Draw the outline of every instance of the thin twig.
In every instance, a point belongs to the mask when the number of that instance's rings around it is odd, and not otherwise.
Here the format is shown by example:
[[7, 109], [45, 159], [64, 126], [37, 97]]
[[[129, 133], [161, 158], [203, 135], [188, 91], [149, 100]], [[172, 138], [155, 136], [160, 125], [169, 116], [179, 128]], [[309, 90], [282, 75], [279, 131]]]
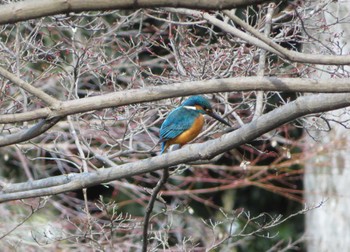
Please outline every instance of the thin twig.
[[[75, 128], [74, 127], [71, 116], [68, 116], [67, 119], [69, 125], [69, 129], [71, 134], [73, 138], [81, 160], [82, 164], [82, 170], [80, 167], [80, 173], [88, 173], [88, 166], [86, 160], [85, 154], [79, 139], [78, 134]], [[85, 208], [85, 212], [87, 216], [88, 222], [88, 227], [90, 230], [90, 234], [92, 235], [92, 227], [91, 217], [89, 209], [87, 192], [87, 188], [82, 188], [83, 193]], [[93, 238], [91, 235], [90, 239], [91, 238]]]
[[[15, 41], [16, 49], [15, 47], [16, 53], [16, 74], [19, 79], [20, 77], [20, 71], [21, 67], [20, 62], [20, 54], [21, 50], [20, 37], [20, 23], [17, 23], [16, 26], [16, 43]], [[20, 88], [20, 92], [23, 98], [23, 112], [27, 112], [28, 102], [28, 98], [26, 93], [23, 88]], [[22, 126], [26, 127], [28, 126], [28, 122], [24, 122]]]
[[[253, 117], [253, 121], [254, 120], [263, 114], [264, 106], [264, 91], [258, 91], [256, 95], [256, 103], [255, 112]], [[267, 38], [270, 34], [271, 30], [271, 23], [275, 5], [274, 3], [270, 3], [268, 7], [267, 14], [265, 18], [265, 21], [264, 34]], [[262, 77], [265, 75], [266, 61], [266, 50], [262, 49], [259, 56], [258, 73], [257, 75]]]
[[19, 227], [22, 225], [31, 218], [34, 214], [45, 206], [48, 198], [40, 198], [39, 201], [38, 205], [34, 208], [31, 206], [30, 205], [31, 211], [23, 220], [22, 220], [8, 231], [0, 236], [0, 240], [4, 238], [10, 234], [14, 231]]
[[169, 176], [169, 168], [165, 168], [163, 171], [161, 178], [158, 182], [152, 193], [149, 203], [148, 203], [144, 217], [143, 231], [142, 238], [143, 242], [142, 243], [142, 250], [143, 252], [147, 252], [148, 238], [148, 232], [150, 217], [151, 214], [154, 206], [155, 201], [158, 196], [158, 194], [165, 183], [166, 183]]
[[[231, 229], [228, 235], [224, 238], [215, 244], [210, 247], [207, 251], [213, 251], [219, 247], [225, 242], [232, 238], [239, 238], [239, 240], [245, 237], [250, 237], [255, 235], [260, 236], [267, 238], [272, 238], [275, 236], [271, 236], [268, 231], [270, 229], [280, 225], [288, 220], [297, 216], [305, 214], [308, 212], [321, 207], [325, 203], [324, 199], [317, 204], [312, 206], [306, 206], [302, 209], [296, 212], [291, 214], [284, 218], [280, 215], [274, 217], [267, 213], [261, 213], [257, 216], [251, 218], [249, 212], [242, 212], [244, 211], [239, 212], [237, 216], [231, 217], [231, 218], [225, 215], [226, 219], [231, 219], [231, 226], [239, 218], [242, 213], [246, 214], [247, 220], [238, 233], [237, 230]], [[250, 231], [247, 228], [252, 225], [257, 227], [254, 230]], [[262, 225], [259, 220], [267, 218]], [[267, 235], [262, 234], [267, 231]], [[235, 244], [232, 241], [231, 244]]]

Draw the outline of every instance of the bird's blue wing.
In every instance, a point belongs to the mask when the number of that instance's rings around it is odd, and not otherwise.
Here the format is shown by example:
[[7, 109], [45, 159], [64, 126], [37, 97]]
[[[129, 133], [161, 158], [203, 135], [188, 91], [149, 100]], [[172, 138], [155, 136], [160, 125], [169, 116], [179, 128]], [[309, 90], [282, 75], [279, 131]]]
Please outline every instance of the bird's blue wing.
[[194, 110], [187, 109], [183, 107], [179, 107], [171, 112], [163, 123], [160, 129], [160, 138], [163, 142], [167, 140], [172, 139], [176, 137], [191, 127], [199, 113]]

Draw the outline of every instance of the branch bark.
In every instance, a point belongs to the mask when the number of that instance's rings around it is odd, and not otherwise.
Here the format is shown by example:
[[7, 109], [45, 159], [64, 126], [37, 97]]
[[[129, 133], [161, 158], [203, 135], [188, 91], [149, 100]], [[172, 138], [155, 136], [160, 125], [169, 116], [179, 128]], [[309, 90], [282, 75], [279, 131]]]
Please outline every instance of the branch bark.
[[59, 107], [48, 107], [21, 113], [0, 115], [0, 124], [21, 122], [47, 118], [59, 117], [111, 107], [114, 107], [144, 102], [149, 102], [162, 99], [183, 96], [199, 94], [222, 92], [243, 91], [279, 91], [298, 92], [321, 93], [331, 93], [350, 92], [350, 79], [324, 79], [320, 80], [291, 78], [261, 77], [237, 77], [239, 78], [215, 79], [211, 80], [177, 83], [169, 85], [129, 90], [75, 100], [61, 102]]
[[97, 185], [115, 180], [161, 169], [184, 163], [200, 160], [209, 160], [221, 153], [237, 147], [243, 144], [251, 141], [265, 133], [288, 122], [309, 114], [323, 112], [350, 106], [350, 98], [348, 94], [321, 94], [300, 97], [294, 101], [265, 114], [248, 124], [246, 124], [239, 129], [230, 133], [224, 135], [217, 139], [211, 140], [201, 144], [193, 144], [186, 146], [179, 150], [158, 156], [122, 165], [104, 169], [89, 173], [71, 174], [48, 178], [40, 180], [14, 184], [8, 184], [4, 186], [0, 195], [0, 202], [2, 202], [19, 199], [52, 195]]
[[259, 4], [270, 1], [266, 0], [200, 0], [196, 1], [180, 0], [169, 1], [167, 0], [152, 0], [154, 1], [147, 0], [106, 0], [100, 1], [90, 0], [27, 0], [4, 5], [1, 6], [0, 13], [0, 24], [5, 24], [14, 23], [31, 19], [60, 14], [68, 14], [75, 11], [77, 13], [85, 11], [101, 11], [121, 9], [136, 9], [145, 8], [168, 7], [178, 7], [194, 9], [215, 10], [237, 8], [255, 4]]

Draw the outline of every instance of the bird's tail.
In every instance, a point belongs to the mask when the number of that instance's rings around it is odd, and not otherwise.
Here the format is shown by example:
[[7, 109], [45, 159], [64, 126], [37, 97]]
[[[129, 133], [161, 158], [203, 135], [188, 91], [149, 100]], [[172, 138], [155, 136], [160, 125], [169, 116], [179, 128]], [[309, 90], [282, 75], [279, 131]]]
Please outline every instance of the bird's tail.
[[166, 149], [167, 148], [166, 143], [166, 141], [165, 141], [161, 143], [161, 150], [160, 154], [164, 154], [163, 153]]

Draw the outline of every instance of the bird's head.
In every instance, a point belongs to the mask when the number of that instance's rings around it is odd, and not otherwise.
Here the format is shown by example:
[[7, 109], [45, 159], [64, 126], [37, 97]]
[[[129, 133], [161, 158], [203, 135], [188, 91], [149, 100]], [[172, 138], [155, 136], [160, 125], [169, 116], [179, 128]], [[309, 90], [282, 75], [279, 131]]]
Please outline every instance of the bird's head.
[[217, 120], [226, 125], [231, 126], [231, 125], [218, 115], [214, 113], [212, 107], [210, 103], [207, 99], [202, 96], [192, 96], [186, 100], [182, 103], [182, 106], [189, 109], [193, 109], [203, 114], [206, 114], [212, 117]]

